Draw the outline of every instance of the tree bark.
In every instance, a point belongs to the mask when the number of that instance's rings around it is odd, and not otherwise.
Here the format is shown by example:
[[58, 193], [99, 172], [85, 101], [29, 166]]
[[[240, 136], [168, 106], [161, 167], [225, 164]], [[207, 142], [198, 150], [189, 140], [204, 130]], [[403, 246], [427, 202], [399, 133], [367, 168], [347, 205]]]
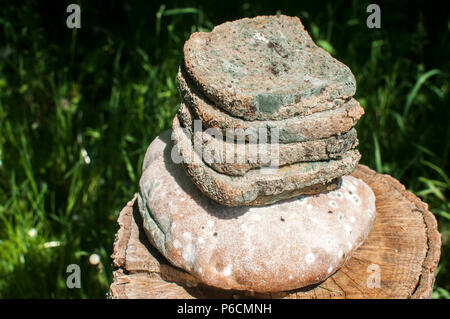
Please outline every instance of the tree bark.
[[428, 211], [428, 206], [412, 193], [408, 192], [400, 182], [388, 175], [380, 175], [363, 165], [359, 165], [352, 175], [365, 181], [375, 193], [377, 214], [376, 220], [366, 241], [353, 255], [351, 259], [336, 273], [320, 284], [292, 291], [271, 293], [254, 293], [246, 291], [224, 290], [204, 285], [187, 272], [173, 266], [154, 248], [147, 241], [142, 226], [142, 221], [136, 206], [136, 196], [123, 208], [118, 219], [119, 229], [116, 235], [112, 257], [115, 268], [113, 282], [110, 288], [110, 297], [115, 298], [288, 298], [292, 299], [315, 298], [429, 298], [432, 293], [436, 269], [440, 256], [441, 239], [434, 215]]

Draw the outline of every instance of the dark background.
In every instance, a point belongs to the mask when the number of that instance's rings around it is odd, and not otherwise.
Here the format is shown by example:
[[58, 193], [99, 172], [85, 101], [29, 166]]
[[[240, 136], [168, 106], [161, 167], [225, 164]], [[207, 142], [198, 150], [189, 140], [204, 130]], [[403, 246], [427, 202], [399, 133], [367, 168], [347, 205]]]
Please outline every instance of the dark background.
[[[427, 202], [438, 220], [443, 239], [443, 249], [433, 298], [449, 298], [450, 285], [448, 232], [450, 228], [449, 129], [449, 8], [435, 1], [377, 1], [381, 8], [381, 29], [369, 29], [366, 25], [368, 1], [297, 1], [169, 1], [165, 2], [147, 1], [77, 1], [81, 8], [81, 29], [68, 29], [66, 7], [72, 1], [3, 1], [0, 7], [0, 297], [40, 297], [45, 298], [104, 297], [112, 279], [111, 255], [118, 212], [136, 192], [145, 149], [155, 136], [168, 128], [181, 100], [176, 87], [176, 74], [184, 42], [194, 31], [208, 31], [215, 25], [238, 18], [280, 13], [300, 18], [314, 41], [352, 69], [357, 81], [356, 97], [367, 112], [357, 124], [363, 163], [380, 172], [395, 176], [410, 190]], [[67, 289], [66, 284], [66, 267], [70, 264], [81, 265], [82, 289]], [[99, 263], [91, 263], [96, 255], [101, 258]]]

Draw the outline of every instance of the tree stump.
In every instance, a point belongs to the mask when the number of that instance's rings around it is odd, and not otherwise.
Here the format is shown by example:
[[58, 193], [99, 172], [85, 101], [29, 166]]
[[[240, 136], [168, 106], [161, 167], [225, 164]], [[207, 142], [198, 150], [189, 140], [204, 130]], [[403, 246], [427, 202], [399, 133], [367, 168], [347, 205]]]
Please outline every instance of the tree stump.
[[353, 255], [351, 259], [336, 273], [320, 284], [292, 291], [269, 293], [255, 293], [246, 291], [224, 290], [204, 285], [187, 272], [173, 266], [147, 241], [142, 225], [142, 220], [137, 209], [136, 196], [123, 208], [118, 219], [119, 229], [116, 235], [112, 257], [115, 268], [113, 282], [110, 288], [110, 297], [115, 298], [287, 298], [292, 299], [315, 298], [430, 298], [433, 288], [435, 272], [440, 256], [441, 239], [434, 215], [428, 211], [428, 206], [412, 193], [408, 192], [400, 182], [388, 175], [380, 175], [363, 165], [359, 165], [352, 175], [365, 181], [374, 191], [376, 198], [376, 220], [366, 241]]

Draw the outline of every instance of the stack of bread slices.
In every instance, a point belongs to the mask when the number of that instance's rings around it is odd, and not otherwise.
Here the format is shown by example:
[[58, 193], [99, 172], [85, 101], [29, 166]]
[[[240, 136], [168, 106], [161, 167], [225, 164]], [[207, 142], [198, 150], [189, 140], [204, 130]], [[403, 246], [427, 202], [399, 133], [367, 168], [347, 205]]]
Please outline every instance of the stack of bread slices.
[[363, 181], [350, 176], [361, 157], [357, 149], [358, 141], [355, 125], [364, 112], [353, 96], [356, 89], [355, 79], [349, 68], [314, 43], [298, 18], [283, 16], [262, 16], [220, 24], [210, 32], [195, 32], [184, 45], [184, 58], [179, 68], [178, 81], [182, 99], [179, 111], [173, 121], [172, 143], [164, 133], [152, 143], [147, 152], [140, 183], [139, 206], [148, 238], [171, 263], [195, 275], [205, 284], [221, 288], [257, 291], [275, 291], [295, 289], [320, 282], [338, 270], [366, 238], [375, 217], [375, 199], [372, 191]]

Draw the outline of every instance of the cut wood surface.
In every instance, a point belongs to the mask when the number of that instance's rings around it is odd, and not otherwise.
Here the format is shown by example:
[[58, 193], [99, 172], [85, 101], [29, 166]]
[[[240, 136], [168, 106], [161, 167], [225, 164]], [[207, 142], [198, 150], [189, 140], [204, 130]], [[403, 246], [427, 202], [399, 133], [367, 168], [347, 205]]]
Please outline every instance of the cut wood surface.
[[171, 265], [146, 239], [142, 225], [142, 220], [137, 209], [136, 195], [122, 210], [118, 219], [119, 229], [116, 235], [112, 257], [115, 269], [113, 282], [110, 288], [110, 297], [115, 298], [289, 298], [293, 299], [314, 298], [430, 298], [433, 289], [434, 275], [440, 256], [441, 240], [435, 217], [428, 210], [428, 206], [412, 193], [408, 192], [400, 182], [388, 175], [380, 175], [363, 165], [359, 165], [352, 175], [365, 181], [375, 193], [377, 214], [376, 220], [366, 241], [353, 255], [351, 259], [336, 273], [320, 284], [292, 291], [271, 293], [253, 293], [248, 291], [224, 290], [206, 286], [188, 273]]

